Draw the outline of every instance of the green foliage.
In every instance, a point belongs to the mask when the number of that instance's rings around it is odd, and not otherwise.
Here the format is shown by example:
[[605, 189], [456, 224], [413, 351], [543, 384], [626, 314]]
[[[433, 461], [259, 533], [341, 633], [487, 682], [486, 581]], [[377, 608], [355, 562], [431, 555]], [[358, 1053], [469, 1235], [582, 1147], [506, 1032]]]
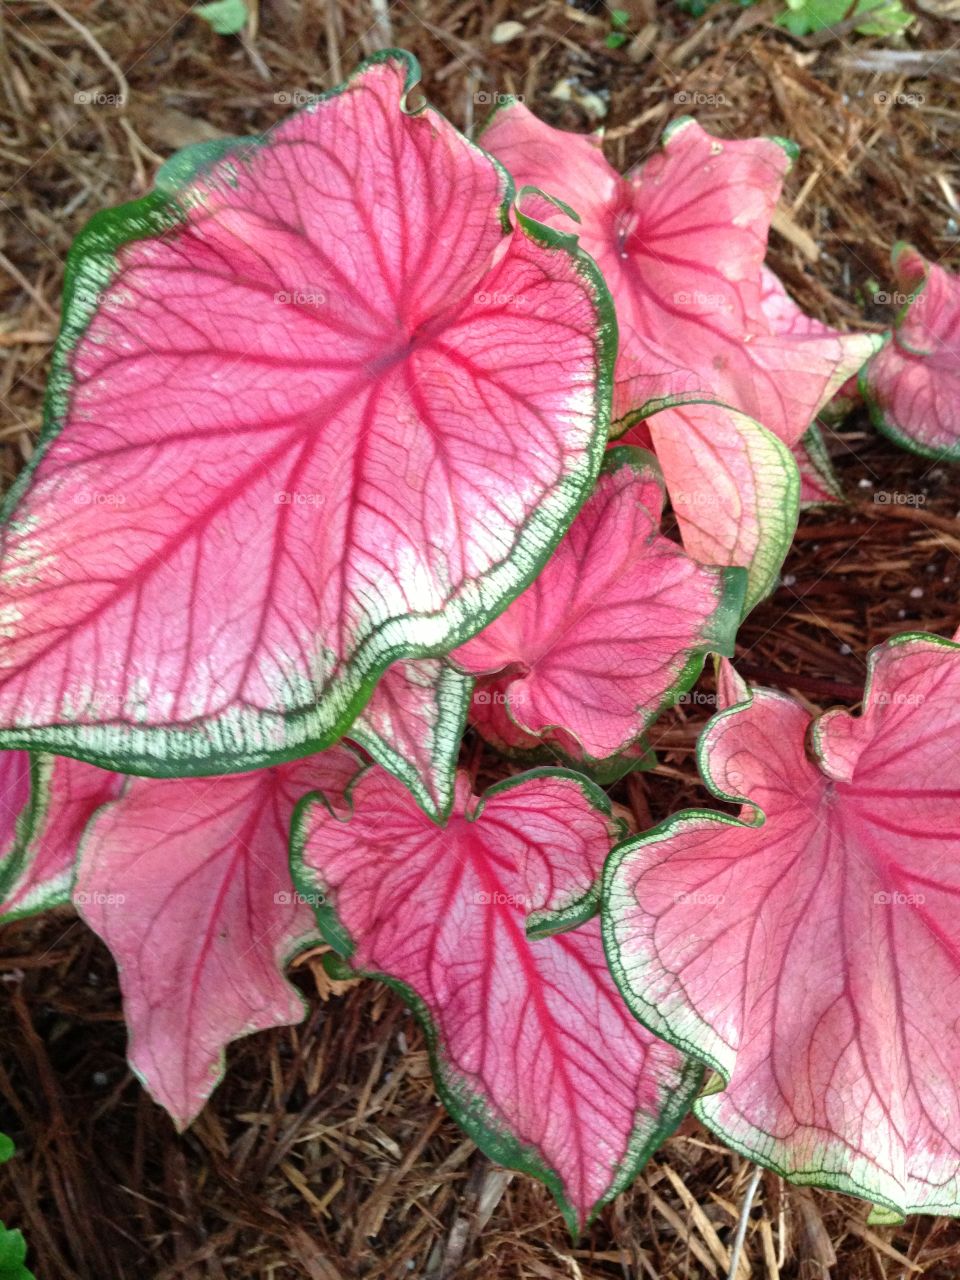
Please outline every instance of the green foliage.
[[[799, 36], [807, 35], [842, 22], [851, 12], [851, 0], [787, 0], [787, 9], [777, 21], [793, 34]], [[866, 35], [891, 36], [902, 32], [914, 19], [901, 5], [898, 0], [859, 0], [852, 13], [872, 16], [855, 27], [858, 33]]]
[[210, 2], [201, 4], [195, 7], [193, 12], [209, 24], [216, 33], [222, 35], [235, 35], [242, 31], [246, 24], [248, 15], [245, 0], [210, 0]]
[[621, 48], [629, 39], [629, 34], [627, 27], [629, 20], [629, 13], [621, 9], [614, 9], [610, 11], [611, 31], [606, 38], [606, 46], [611, 49]]
[[[25, 1266], [27, 1247], [22, 1232], [8, 1229], [0, 1222], [0, 1280], [35, 1280], [34, 1274]], [[14, 1155], [14, 1144], [6, 1135], [0, 1134], [0, 1163], [4, 1163]]]
[[[843, 22], [851, 13], [871, 16], [855, 27], [859, 34], [881, 36], [893, 36], [905, 30], [913, 20], [912, 15], [904, 9], [898, 0], [857, 0], [854, 8], [851, 0], [786, 0], [786, 9], [776, 20], [794, 36], [805, 36]], [[677, 0], [679, 7], [695, 17], [702, 16], [716, 0]], [[736, 0], [743, 8], [753, 4], [757, 0]]]

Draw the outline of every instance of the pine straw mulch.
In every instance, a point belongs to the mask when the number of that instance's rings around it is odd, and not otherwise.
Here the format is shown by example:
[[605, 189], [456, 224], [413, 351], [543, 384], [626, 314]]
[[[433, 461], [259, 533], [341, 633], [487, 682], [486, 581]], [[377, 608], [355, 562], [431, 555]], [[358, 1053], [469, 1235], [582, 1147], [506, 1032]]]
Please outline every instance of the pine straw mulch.
[[[515, 92], [555, 125], [584, 130], [591, 93], [606, 101], [608, 156], [621, 167], [648, 155], [667, 121], [690, 109], [717, 134], [780, 133], [803, 145], [771, 240], [771, 261], [803, 306], [836, 325], [889, 324], [891, 308], [872, 304], [868, 280], [889, 291], [888, 249], [901, 236], [941, 260], [956, 246], [958, 157], [949, 147], [959, 106], [957, 27], [927, 10], [952, 7], [930, 0], [898, 53], [847, 33], [800, 43], [771, 28], [772, 2], [745, 10], [723, 4], [697, 22], [670, 5], [623, 1], [635, 39], [610, 52], [602, 5], [470, 0], [264, 0], [245, 39], [220, 39], [179, 3], [96, 0], [64, 7], [55, 0], [8, 0], [0, 11], [0, 196], [5, 212], [1, 243], [0, 478], [5, 485], [29, 455], [36, 434], [65, 254], [72, 236], [95, 210], [143, 193], [158, 162], [179, 146], [213, 136], [258, 132], [288, 110], [274, 95], [329, 88], [375, 47], [398, 43], [420, 55], [426, 92], [459, 125], [469, 128], [495, 94]], [[41, 1280], [201, 1279], [416, 1280], [722, 1276], [750, 1169], [690, 1119], [575, 1248], [540, 1184], [496, 1169], [448, 1120], [434, 1098], [422, 1038], [400, 1001], [373, 984], [330, 984], [314, 954], [298, 961], [295, 978], [311, 1002], [304, 1025], [257, 1036], [232, 1048], [226, 1080], [194, 1128], [180, 1137], [127, 1071], [115, 971], [103, 947], [77, 920], [64, 913], [8, 926], [0, 935], [0, 1128], [13, 1134], [21, 1153], [0, 1175], [0, 1217], [25, 1229]], [[911, 627], [951, 633], [958, 620], [958, 473], [895, 450], [858, 415], [829, 436], [849, 505], [803, 516], [781, 589], [750, 618], [741, 635], [740, 669], [756, 680], [790, 688], [817, 705], [856, 701], [869, 647]], [[913, 1218], [900, 1228], [867, 1228], [866, 1206], [853, 1199], [789, 1187], [765, 1174], [756, 1199], [739, 1276], [851, 1280], [960, 1274], [960, 1227], [945, 1219]], [[613, 794], [639, 824], [703, 799], [691, 746], [710, 708], [707, 683], [658, 726], [659, 769], [621, 784]], [[490, 41], [497, 23], [518, 20], [525, 30], [506, 45]], [[486, 754], [480, 772], [492, 779], [506, 769]]]

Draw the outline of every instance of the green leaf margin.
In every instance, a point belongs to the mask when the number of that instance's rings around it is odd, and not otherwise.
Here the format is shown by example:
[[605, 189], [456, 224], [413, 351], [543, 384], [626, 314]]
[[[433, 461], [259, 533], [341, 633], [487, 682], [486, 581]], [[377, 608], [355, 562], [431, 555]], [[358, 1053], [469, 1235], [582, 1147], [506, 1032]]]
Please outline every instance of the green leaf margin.
[[[548, 496], [519, 528], [510, 554], [473, 583], [483, 583], [486, 599], [471, 615], [458, 600], [436, 615], [410, 615], [390, 621], [400, 630], [412, 620], [447, 622], [444, 639], [416, 644], [407, 641], [384, 644], [376, 628], [363, 640], [347, 666], [354, 687], [344, 690], [344, 678], [327, 690], [325, 697], [268, 717], [232, 709], [186, 727], [124, 725], [58, 725], [0, 728], [0, 748], [43, 749], [127, 773], [155, 777], [203, 776], [246, 771], [303, 757], [330, 746], [345, 734], [369, 699], [382, 672], [397, 659], [443, 656], [497, 616], [537, 575], [591, 491], [609, 433], [617, 328], [613, 302], [599, 269], [575, 237], [539, 223], [517, 210], [513, 178], [496, 159], [462, 136], [464, 145], [484, 157], [498, 173], [503, 195], [498, 217], [505, 237], [516, 229], [548, 251], [571, 259], [596, 314], [594, 421], [592, 448], [579, 467], [561, 478]], [[191, 202], [202, 198], [188, 186], [216, 168], [218, 180], [229, 181], [231, 165], [243, 165], [271, 139], [269, 131], [259, 137], [196, 144], [166, 162], [158, 172], [159, 186], [143, 198], [94, 215], [73, 242], [66, 264], [61, 327], [54, 349], [44, 408], [43, 426], [37, 448], [0, 507], [0, 523], [10, 522], [39, 465], [67, 422], [72, 384], [71, 355], [97, 312], [98, 297], [119, 273], [118, 252], [131, 242], [165, 235], [183, 225]], [[407, 98], [422, 76], [417, 58], [402, 49], [383, 49], [364, 59], [345, 81], [302, 109], [307, 114], [349, 90], [355, 81], [376, 64], [399, 61], [405, 73], [400, 109], [415, 116], [429, 112], [444, 118], [425, 102], [408, 109]], [[250, 736], [283, 720], [287, 738], [282, 748], [249, 747]], [[318, 720], [318, 708], [329, 705], [325, 723]]]
[[[560, 1177], [533, 1148], [519, 1141], [506, 1126], [493, 1119], [490, 1106], [448, 1062], [441, 1033], [425, 1001], [409, 985], [381, 971], [357, 969], [348, 964], [357, 946], [340, 919], [324, 882], [303, 862], [311, 807], [320, 802], [340, 820], [348, 822], [352, 813], [352, 791], [362, 774], [352, 781], [347, 793], [351, 814], [338, 814], [320, 792], [304, 798], [297, 807], [291, 829], [291, 868], [298, 891], [319, 901], [315, 908], [319, 930], [341, 962], [331, 968], [338, 976], [365, 977], [380, 981], [400, 996], [423, 1029], [437, 1093], [450, 1115], [487, 1156], [504, 1167], [521, 1171], [546, 1185], [558, 1204], [573, 1240], [591, 1225], [603, 1207], [630, 1185], [656, 1149], [678, 1128], [703, 1084], [703, 1069], [694, 1059], [685, 1060], [680, 1082], [661, 1114], [660, 1123], [652, 1130], [638, 1122], [628, 1144], [627, 1153], [608, 1190], [592, 1208], [581, 1229], [575, 1208], [566, 1196]], [[515, 776], [493, 786], [484, 793], [468, 819], [477, 821], [488, 798], [537, 777], [561, 776], [576, 779], [587, 798], [607, 816], [611, 813], [609, 800], [591, 781], [571, 771], [544, 768]], [[574, 906], [546, 918], [544, 932], [526, 932], [532, 941], [578, 926], [597, 913], [596, 890], [592, 890]], [[562, 916], [565, 922], [558, 928], [548, 927]]]
[[[687, 1005], [688, 1022], [697, 1027], [697, 1037], [679, 1035], [668, 1021], [631, 986], [621, 962], [614, 927], [613, 886], [622, 862], [639, 848], [671, 838], [675, 833], [704, 822], [748, 829], [765, 826], [765, 814], [747, 798], [723, 791], [709, 768], [709, 756], [714, 738], [728, 720], [748, 710], [757, 694], [794, 703], [794, 699], [778, 690], [751, 687], [748, 698], [715, 714], [707, 723], [697, 743], [697, 763], [705, 786], [718, 800], [746, 805], [746, 816], [736, 817], [709, 809], [685, 809], [642, 833], [624, 840], [611, 851], [602, 874], [601, 897], [602, 932], [607, 962], [614, 980], [629, 1009], [644, 1027], [714, 1072], [693, 1104], [693, 1112], [701, 1122], [735, 1152], [796, 1185], [812, 1186], [851, 1195], [872, 1203], [870, 1221], [879, 1224], [899, 1223], [909, 1214], [960, 1216], [960, 1201], [945, 1205], [899, 1206], [841, 1170], [816, 1169], [788, 1171], [768, 1153], [773, 1137], [756, 1128], [760, 1142], [754, 1146], [735, 1139], [712, 1118], [705, 1102], [729, 1085], [730, 1071], [715, 1048], [719, 1039], [712, 1027]], [[876, 665], [885, 650], [915, 641], [931, 642], [949, 649], [960, 649], [960, 643], [930, 633], [914, 632], [897, 636], [872, 649], [868, 657], [868, 673], [863, 701], [866, 706]], [[822, 760], [817, 734], [818, 722], [832, 713], [826, 711], [813, 718], [807, 737], [819, 765]]]

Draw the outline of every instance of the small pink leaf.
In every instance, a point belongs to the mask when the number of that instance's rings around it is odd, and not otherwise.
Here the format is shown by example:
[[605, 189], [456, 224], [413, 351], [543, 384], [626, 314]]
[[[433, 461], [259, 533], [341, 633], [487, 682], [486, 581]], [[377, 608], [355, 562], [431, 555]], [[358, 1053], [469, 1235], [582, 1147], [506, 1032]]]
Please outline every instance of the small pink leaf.
[[0, 844], [0, 920], [10, 919], [69, 903], [81, 839], [90, 820], [99, 807], [116, 798], [125, 782], [122, 776], [69, 758], [4, 751], [0, 756], [0, 810], [5, 828], [12, 819], [9, 844]]
[[742, 610], [744, 571], [703, 568], [659, 532], [663, 494], [660, 476], [649, 454], [622, 447], [608, 452], [598, 485], [539, 577], [495, 621], [451, 655], [450, 660], [474, 675], [504, 674], [500, 688], [506, 713], [523, 733], [539, 739], [560, 728], [589, 760], [602, 760], [630, 748], [657, 715], [695, 682], [707, 651], [731, 653]]
[[649, 436], [661, 468], [686, 551], [699, 562], [748, 568], [745, 612], [751, 608], [772, 589], [794, 535], [799, 508], [799, 475], [792, 453], [778, 438], [745, 415], [716, 403], [678, 400], [650, 404], [646, 413], [621, 439], [633, 444], [639, 431]]
[[793, 452], [800, 474], [800, 505], [802, 509], [818, 506], [842, 503], [843, 493], [826, 449], [819, 426], [815, 422], [807, 431], [802, 439], [793, 446]]
[[521, 729], [511, 715], [508, 704], [512, 675], [481, 677], [476, 682], [470, 704], [469, 721], [482, 737], [501, 754], [518, 763], [530, 767], [547, 764], [569, 766], [586, 775], [600, 786], [609, 786], [631, 771], [656, 765], [656, 757], [643, 737], [614, 757], [598, 760], [587, 756], [575, 737], [566, 730], [558, 728], [533, 735]]
[[439, 822], [449, 814], [454, 794], [454, 775], [474, 681], [438, 658], [395, 662], [381, 677], [368, 704], [349, 730], [349, 737], [406, 785], [426, 813]]
[[960, 350], [956, 341], [960, 322], [960, 279], [925, 259], [912, 247], [897, 245], [893, 257], [894, 273], [906, 301], [890, 340], [861, 374], [861, 388], [875, 425], [898, 444], [924, 456], [960, 461]]
[[932, 636], [905, 634], [872, 652], [862, 715], [835, 710], [815, 718], [786, 695], [761, 690], [712, 719], [700, 743], [701, 771], [715, 796], [744, 803], [740, 818], [690, 810], [617, 847], [608, 863], [604, 881], [604, 935], [612, 971], [632, 1008], [647, 1026], [719, 1071], [723, 1085], [695, 1103], [698, 1115], [736, 1150], [790, 1178], [861, 1195], [893, 1213], [960, 1213], [960, 1033], [955, 1012], [960, 993], [960, 780], [960, 645]]
[[256, 1030], [301, 1021], [304, 1003], [283, 975], [284, 966], [297, 950], [317, 936], [311, 906], [294, 891], [288, 865], [288, 832], [295, 805], [306, 793], [320, 789], [337, 805], [360, 765], [353, 753], [336, 748], [303, 760], [245, 774], [205, 779], [132, 779], [121, 798], [97, 815], [85, 840], [74, 895], [79, 912], [108, 945], [117, 962], [129, 1035], [128, 1059], [141, 1080], [182, 1129], [196, 1116], [222, 1076], [225, 1045]]
[[[548, 127], [518, 103], [497, 111], [480, 141], [508, 167], [518, 184], [530, 183], [563, 200], [580, 215], [579, 238], [605, 275], [616, 305], [620, 334], [614, 417], [625, 417], [653, 399], [694, 393], [726, 403], [756, 419], [790, 445], [797, 441], [839, 386], [863, 364], [878, 344], [871, 336], [843, 334], [802, 315], [773, 274], [762, 269], [770, 223], [792, 155], [791, 146], [779, 139], [720, 140], [711, 136], [691, 119], [676, 120], [663, 137], [663, 150], [625, 178], [603, 166], [595, 147], [578, 137]], [[555, 225], [570, 225], [556, 209], [549, 218]]]
[[529, 934], [570, 925], [592, 907], [592, 883], [615, 834], [605, 797], [582, 778], [548, 771], [519, 776], [474, 798], [461, 778], [453, 814], [444, 830], [430, 822], [396, 781], [374, 767], [352, 789], [353, 813], [347, 821], [317, 803], [304, 809], [295, 828], [294, 872], [303, 891], [325, 896], [317, 917], [329, 941], [361, 971], [384, 977], [399, 989], [426, 1027], [439, 1095], [459, 1122], [492, 1158], [542, 1179], [558, 1199], [572, 1232], [582, 1229], [599, 1207], [629, 1184], [650, 1153], [681, 1117], [699, 1081], [678, 1053], [652, 1038], [626, 1011], [605, 968], [596, 918], [573, 931], [536, 939]]
[[4, 744], [74, 750], [91, 760], [151, 774], [212, 773], [276, 762], [329, 743], [347, 730], [390, 660], [445, 652], [481, 627], [536, 573], [592, 484], [607, 434], [615, 326], [603, 281], [573, 240], [514, 212], [508, 175], [433, 110], [406, 102], [419, 70], [411, 56], [387, 50], [371, 58], [346, 84], [257, 141], [169, 170], [161, 189], [137, 203], [96, 216], [74, 248], [42, 448], [13, 497], [0, 555], [0, 722]]

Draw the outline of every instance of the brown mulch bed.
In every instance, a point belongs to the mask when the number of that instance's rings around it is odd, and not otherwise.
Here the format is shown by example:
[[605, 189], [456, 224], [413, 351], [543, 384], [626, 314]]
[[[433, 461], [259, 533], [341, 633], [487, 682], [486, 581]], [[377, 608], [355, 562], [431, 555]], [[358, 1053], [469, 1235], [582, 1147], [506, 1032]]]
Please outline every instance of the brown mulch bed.
[[[922, 10], [904, 48], [918, 53], [907, 77], [879, 41], [844, 36], [803, 43], [773, 28], [774, 1], [746, 9], [721, 3], [697, 21], [668, 4], [621, 1], [635, 37], [619, 51], [604, 46], [610, 23], [601, 4], [492, 0], [262, 0], [244, 40], [218, 37], [184, 5], [162, 0], [7, 0], [0, 10], [0, 288], [0, 484], [6, 485], [29, 455], [36, 434], [66, 249], [91, 213], [145, 192], [160, 159], [202, 138], [258, 132], [286, 113], [290, 95], [331, 87], [377, 46], [404, 45], [421, 57], [426, 92], [459, 126], [471, 128], [495, 95], [514, 92], [555, 125], [585, 130], [602, 102], [609, 157], [622, 168], [646, 156], [669, 119], [689, 111], [722, 136], [777, 132], [802, 144], [771, 242], [771, 261], [801, 305], [835, 325], [884, 327], [893, 313], [872, 300], [876, 289], [890, 291], [888, 248], [900, 237], [956, 269], [959, 157], [950, 149], [960, 111], [960, 24]], [[0, 1219], [25, 1229], [41, 1280], [252, 1280], [379, 1280], [675, 1278], [722, 1276], [750, 1168], [690, 1119], [577, 1246], [572, 1246], [556, 1207], [538, 1183], [497, 1170], [447, 1118], [434, 1097], [421, 1035], [399, 1000], [372, 983], [331, 984], [314, 954], [298, 961], [295, 978], [311, 1002], [304, 1025], [257, 1036], [232, 1048], [226, 1080], [198, 1122], [181, 1136], [128, 1073], [115, 970], [104, 948], [67, 912], [0, 930], [0, 1129], [15, 1137], [20, 1155], [0, 1173]], [[804, 516], [779, 590], [743, 626], [739, 666], [750, 678], [795, 690], [816, 706], [856, 701], [869, 647], [904, 629], [952, 633], [959, 619], [960, 487], [956, 470], [897, 451], [857, 415], [827, 436], [849, 504]], [[765, 1174], [750, 1219], [746, 1249], [751, 1276], [806, 1280], [959, 1275], [960, 1226], [946, 1219], [913, 1218], [900, 1228], [867, 1228], [865, 1205], [851, 1198], [790, 1187]], [[690, 698], [656, 728], [660, 767], [619, 785], [613, 795], [641, 824], [704, 798], [691, 748], [710, 705]], [[500, 22], [519, 21], [524, 30], [507, 44], [490, 39]], [[488, 753], [482, 767], [491, 778], [508, 770]]]

